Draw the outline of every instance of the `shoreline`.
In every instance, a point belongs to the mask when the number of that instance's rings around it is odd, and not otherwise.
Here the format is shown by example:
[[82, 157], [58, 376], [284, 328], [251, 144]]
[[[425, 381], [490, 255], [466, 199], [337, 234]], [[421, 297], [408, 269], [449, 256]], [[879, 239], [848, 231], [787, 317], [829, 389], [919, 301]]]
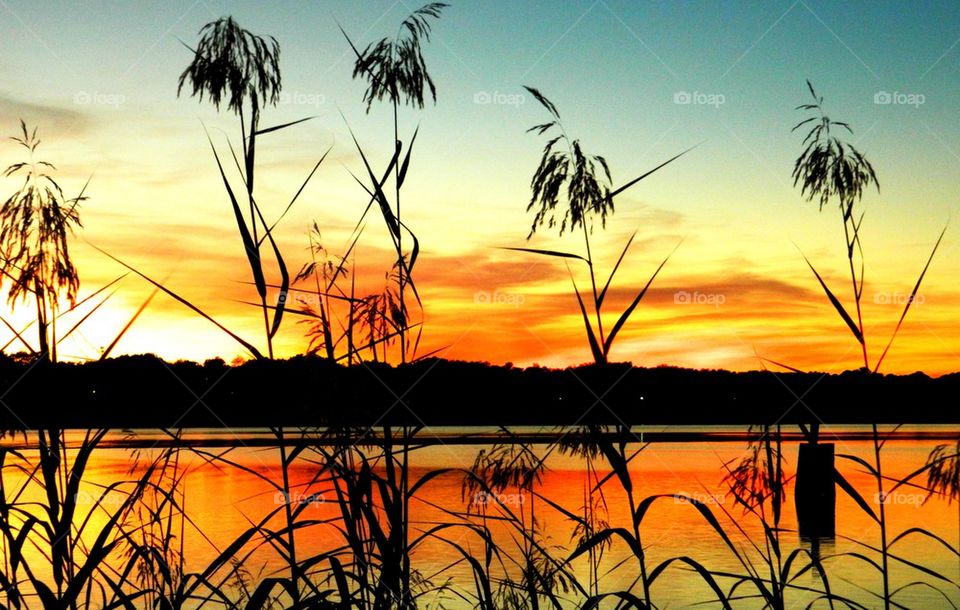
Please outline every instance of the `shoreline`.
[[555, 426], [628, 424], [633, 426], [716, 425], [879, 424], [960, 424], [960, 411], [954, 405], [960, 390], [960, 373], [933, 378], [920, 373], [909, 375], [873, 375], [854, 370], [837, 374], [752, 372], [633, 367], [629, 363], [559, 369], [525, 368], [433, 359], [397, 367], [374, 362], [346, 367], [308, 356], [279, 361], [253, 361], [231, 368], [219, 361], [167, 363], [153, 356], [131, 356], [80, 364], [34, 365], [9, 359], [0, 360], [0, 387], [7, 388], [0, 398], [0, 430], [53, 428], [166, 429], [352, 426]]

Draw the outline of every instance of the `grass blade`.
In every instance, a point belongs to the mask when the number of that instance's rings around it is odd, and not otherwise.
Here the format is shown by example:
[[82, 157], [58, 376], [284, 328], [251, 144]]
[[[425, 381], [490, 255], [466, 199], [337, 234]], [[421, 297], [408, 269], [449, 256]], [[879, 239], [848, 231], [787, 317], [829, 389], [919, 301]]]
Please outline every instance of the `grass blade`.
[[261, 135], [276, 131], [311, 120], [317, 117], [311, 116], [300, 119], [286, 123], [274, 126], [268, 128], [260, 129], [255, 132], [255, 135]]
[[616, 336], [622, 328], [642, 299], [652, 283], [669, 259], [682, 243], [682, 240], [674, 249], [660, 264], [641, 291], [637, 295], [633, 301], [621, 315], [605, 340], [604, 352], [608, 353]]
[[591, 351], [597, 364], [606, 363], [606, 353], [601, 349], [589, 320], [589, 317], [586, 310], [584, 302], [580, 294], [572, 274], [568, 268], [576, 297], [578, 302], [583, 319]]
[[866, 501], [860, 494], [847, 480], [840, 472], [834, 469], [834, 480], [858, 505], [866, 513], [877, 523], [880, 523], [880, 519]]
[[129, 329], [146, 308], [158, 292], [159, 288], [155, 288], [137, 310], [123, 328], [103, 352], [98, 360], [104, 361], [107, 358], [113, 349]]
[[883, 360], [898, 333], [907, 314], [915, 298], [924, 277], [943, 238], [947, 229], [946, 225], [937, 240], [920, 275], [915, 285], [900, 317], [892, 335], [876, 364], [874, 372], [878, 371]]
[[402, 187], [406, 176], [411, 156], [412, 149], [419, 131], [419, 125], [415, 130], [408, 146], [405, 156], [398, 173], [398, 188]]
[[[290, 282], [289, 273], [279, 248], [274, 238], [271, 230], [266, 229], [265, 236], [269, 241], [275, 257], [281, 278], [278, 297], [273, 319], [271, 326], [268, 332], [268, 341], [272, 339], [279, 329], [289, 292]], [[266, 223], [258, 204], [253, 200], [253, 207], [257, 215], [264, 227], [266, 227]], [[264, 281], [264, 288], [267, 286]]]
[[551, 250], [534, 249], [530, 248], [508, 247], [504, 247], [499, 249], [539, 254], [547, 256], [582, 260], [589, 265], [589, 261], [585, 258], [579, 255], [575, 254]]
[[637, 233], [636, 230], [630, 237], [621, 253], [597, 299], [597, 308], [601, 307], [606, 294], [614, 276], [632, 243]]
[[[252, 237], [244, 219], [237, 199], [230, 185], [218, 154], [208, 133], [209, 142], [217, 164], [225, 188], [229, 196], [244, 247], [258, 293], [262, 298], [266, 298], [266, 289], [264, 276], [258, 248]], [[255, 218], [250, 220], [255, 223]]]
[[111, 292], [99, 302], [77, 322], [63, 335], [56, 340], [58, 344], [65, 340], [104, 304], [116, 293], [118, 289]]
[[[31, 355], [35, 355], [37, 353], [23, 337], [4, 317], [0, 316], [0, 320], [10, 331], [14, 333], [16, 339], [19, 339], [27, 349]], [[11, 340], [7, 345], [8, 345], [13, 341]], [[29, 327], [28, 325], [24, 330]]]
[[[322, 163], [332, 149], [332, 145], [321, 157], [309, 174], [284, 210], [274, 223], [270, 227], [266, 229], [267, 234], [271, 233], [273, 229], [274, 229], [290, 210]], [[260, 241], [261, 244], [266, 237], [265, 236]]]
[[827, 286], [822, 278], [805, 255], [804, 259], [824, 290], [831, 303], [854, 335], [858, 342], [862, 345], [864, 344], [864, 338], [859, 328], [852, 319], [838, 299]]
[[155, 286], [164, 292], [169, 296], [187, 307], [205, 319], [209, 321], [239, 343], [255, 357], [262, 360], [263, 355], [252, 345], [228, 329], [194, 304], [164, 286], [121, 260], [89, 242], [90, 246]]
[[636, 178], [630, 181], [619, 188], [611, 192], [608, 197], [609, 199], [613, 199], [614, 197], [660, 169], [671, 163], [682, 156], [694, 149], [696, 146], [687, 149]]

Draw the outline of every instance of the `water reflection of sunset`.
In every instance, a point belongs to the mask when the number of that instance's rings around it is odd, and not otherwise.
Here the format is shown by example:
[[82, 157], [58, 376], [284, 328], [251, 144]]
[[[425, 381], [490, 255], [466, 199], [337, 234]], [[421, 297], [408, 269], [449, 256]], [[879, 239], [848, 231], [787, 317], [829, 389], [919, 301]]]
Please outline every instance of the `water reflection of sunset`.
[[[509, 554], [517, 533], [499, 519], [503, 510], [529, 510], [532, 501], [547, 544], [562, 558], [572, 547], [573, 522], [544, 501], [546, 497], [577, 515], [583, 506], [585, 473], [583, 459], [550, 452], [545, 473], [533, 496], [522, 490], [507, 488], [499, 496], [482, 498], [485, 507], [474, 504], [472, 517], [466, 515], [468, 499], [463, 496], [463, 472], [469, 469], [479, 447], [440, 445], [417, 450], [410, 473], [411, 482], [437, 467], [459, 469], [428, 482], [412, 504], [412, 528], [419, 533], [440, 522], [478, 520], [482, 511], [504, 552]], [[187, 473], [183, 487], [190, 521], [183, 539], [189, 569], [202, 569], [246, 529], [285, 502], [252, 471], [278, 481], [282, 477], [276, 449], [245, 449], [241, 446], [223, 455], [243, 469], [210, 462], [201, 455], [184, 454], [182, 461]], [[705, 504], [717, 517], [737, 545], [759, 560], [749, 541], [763, 540], [763, 530], [758, 519], [746, 515], [720, 479], [724, 464], [743, 456], [743, 444], [730, 442], [711, 446], [695, 442], [649, 444], [630, 463], [639, 498], [660, 494], [681, 494]], [[655, 502], [640, 525], [651, 564], [679, 554], [689, 554], [713, 570], [736, 572], [738, 565], [715, 531], [691, 505], [670, 497]], [[838, 491], [837, 540], [819, 542], [819, 549], [831, 570], [852, 582], [830, 581], [835, 592], [858, 597], [860, 587], [875, 588], [876, 574], [843, 553], [864, 551], [860, 544], [878, 545], [879, 529], [850, 498]], [[304, 554], [329, 550], [342, 545], [336, 496], [328, 479], [317, 481], [318, 468], [308, 455], [289, 470], [293, 504], [308, 504], [303, 518], [327, 523], [304, 531], [298, 541]], [[885, 506], [893, 536], [911, 527], [925, 528], [955, 545], [959, 534], [958, 506], [909, 486], [888, 497]], [[897, 554], [956, 579], [960, 577], [958, 558], [944, 548], [931, 548], [921, 537], [907, 537], [897, 545]], [[883, 453], [884, 474], [900, 478], [922, 465], [933, 444], [926, 441], [890, 441]], [[440, 540], [428, 540], [413, 556], [416, 567], [425, 574], [440, 570], [454, 579], [471, 578], [467, 565], [447, 566], [456, 562], [456, 553]], [[128, 451], [116, 449], [102, 455], [94, 465], [94, 474], [83, 486], [83, 497], [100, 498], [100, 486], [112, 483], [129, 471]], [[678, 604], [710, 600], [710, 590], [677, 567], [664, 585]], [[609, 587], [627, 586], [637, 573], [626, 549], [614, 545], [603, 560]], [[610, 523], [629, 523], [629, 509], [622, 491], [613, 478], [602, 487]], [[840, 467], [853, 485], [878, 509], [878, 496], [869, 491], [874, 480], [841, 460]], [[784, 504], [784, 542], [790, 549], [810, 543], [798, 541], [792, 501]], [[255, 551], [251, 570], [282, 570], [282, 563], [267, 546]], [[482, 555], [482, 544], [468, 529], [452, 528], [447, 537]], [[836, 451], [871, 459], [872, 447], [865, 441], [840, 441]], [[893, 567], [893, 582], [903, 584], [917, 576], [901, 565]], [[104, 505], [92, 511], [92, 525], [99, 523], [113, 506], [107, 493]], [[797, 447], [785, 446], [786, 476], [792, 476]], [[902, 598], [921, 604], [926, 597], [919, 590]], [[594, 463], [601, 477], [608, 472], [601, 461]]]

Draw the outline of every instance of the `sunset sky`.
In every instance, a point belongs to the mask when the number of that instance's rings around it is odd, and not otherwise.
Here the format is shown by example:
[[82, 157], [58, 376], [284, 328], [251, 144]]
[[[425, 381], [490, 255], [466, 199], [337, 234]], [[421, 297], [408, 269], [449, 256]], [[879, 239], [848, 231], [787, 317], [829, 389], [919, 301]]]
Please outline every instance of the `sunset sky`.
[[[421, 125], [403, 201], [404, 220], [419, 236], [423, 253], [414, 274], [425, 305], [422, 352], [444, 347], [445, 358], [565, 366], [591, 359], [564, 263], [501, 249], [518, 246], [582, 251], [582, 238], [543, 231], [527, 242], [529, 186], [544, 140], [524, 130], [548, 117], [522, 85], [537, 87], [557, 105], [569, 134], [609, 160], [616, 187], [697, 143], [696, 149], [616, 199], [617, 214], [593, 236], [603, 276], [633, 231], [638, 235], [608, 301], [609, 325], [675, 244], [684, 240], [623, 332], [611, 358], [646, 365], [758, 369], [757, 354], [804, 369], [839, 370], [861, 366], [859, 348], [803, 261], [805, 253], [844, 302], [852, 308], [840, 213], [803, 200], [789, 177], [804, 136], [790, 130], [805, 115], [793, 109], [810, 98], [804, 80], [812, 80], [833, 118], [851, 123], [855, 145], [874, 163], [882, 190], [864, 196], [865, 326], [872, 361], [880, 354], [941, 229], [960, 208], [960, 96], [960, 14], [954, 2], [844, 2], [813, 0], [760, 2], [502, 1], [451, 0], [424, 55], [437, 86], [437, 104], [400, 113], [402, 141]], [[280, 213], [316, 160], [332, 145], [331, 153], [276, 234], [293, 271], [308, 259], [306, 230], [316, 220], [328, 249], [342, 251], [367, 199], [350, 174], [364, 171], [347, 132], [348, 123], [380, 169], [388, 162], [392, 136], [390, 109], [376, 104], [368, 115], [361, 100], [366, 85], [351, 78], [352, 56], [337, 24], [361, 45], [391, 34], [416, 5], [408, 0], [240, 2], [42, 2], [0, 0], [0, 134], [15, 135], [20, 118], [40, 128], [42, 157], [57, 164], [60, 182], [72, 195], [93, 175], [74, 246], [83, 297], [124, 271], [88, 244], [94, 244], [169, 285], [257, 346], [264, 346], [261, 314], [242, 302], [256, 299], [232, 212], [203, 132], [206, 125], [221, 151], [240, 138], [237, 118], [177, 92], [177, 80], [204, 23], [228, 14], [257, 34], [277, 37], [285, 96], [263, 115], [264, 126], [315, 116], [304, 125], [263, 137], [258, 147], [258, 195], [269, 219]], [[883, 371], [943, 373], [960, 369], [960, 231], [954, 218]], [[154, 352], [168, 359], [244, 356], [243, 348], [212, 325], [165, 295], [157, 295], [114, 353]], [[134, 276], [60, 348], [64, 357], [96, 358], [150, 293], [152, 286]], [[359, 290], [379, 290], [390, 260], [381, 218], [372, 216], [355, 255]], [[307, 340], [295, 316], [288, 316], [278, 339], [280, 356], [304, 352]], [[31, 321], [32, 302], [11, 310], [4, 300], [2, 316], [19, 328]], [[0, 167], [21, 159], [14, 142], [0, 142]], [[0, 196], [7, 197], [18, 183], [0, 178]], [[573, 267], [580, 288], [587, 286], [586, 269]]]

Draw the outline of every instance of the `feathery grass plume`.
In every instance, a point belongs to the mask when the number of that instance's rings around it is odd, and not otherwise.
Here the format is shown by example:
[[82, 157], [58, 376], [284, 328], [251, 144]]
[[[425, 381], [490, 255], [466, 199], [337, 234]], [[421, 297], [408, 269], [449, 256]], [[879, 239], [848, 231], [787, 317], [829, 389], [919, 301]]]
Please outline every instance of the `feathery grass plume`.
[[[366, 359], [374, 361], [387, 361], [388, 349], [402, 332], [411, 328], [407, 321], [407, 311], [398, 294], [399, 268], [396, 262], [386, 275], [383, 289], [379, 292], [356, 297], [352, 265], [348, 260], [360, 236], [360, 231], [356, 232], [345, 254], [334, 256], [321, 244], [319, 229], [315, 222], [310, 236], [312, 260], [304, 265], [294, 279], [294, 283], [312, 280], [315, 288], [310, 292], [296, 287], [290, 290], [297, 293], [308, 292], [317, 300], [311, 304], [302, 296], [295, 297], [304, 307], [290, 311], [308, 318], [300, 322], [307, 325], [308, 353], [321, 354], [328, 360], [350, 364], [362, 362]], [[346, 292], [339, 282], [348, 278], [351, 282], [350, 293]], [[346, 307], [345, 315], [340, 315], [337, 310]]]
[[[773, 525], [779, 527], [782, 506], [788, 481], [782, 466], [784, 460], [781, 447], [781, 432], [779, 424], [773, 432], [770, 425], [764, 425], [759, 439], [752, 439], [748, 445], [748, 453], [733, 468], [729, 467], [730, 463], [725, 464], [726, 472], [723, 481], [729, 488], [737, 503], [742, 505], [746, 512], [757, 508], [762, 511], [769, 499], [773, 512]], [[747, 432], [753, 432], [752, 426]]]
[[[952, 448], [945, 444], [937, 445], [928, 456], [925, 466], [928, 470], [927, 477], [927, 488], [934, 494], [945, 497], [951, 505], [954, 500], [960, 500], [960, 439], [958, 439]], [[960, 562], [960, 501], [957, 502], [958, 545], [955, 550], [959, 564]], [[960, 576], [956, 582], [960, 583]]]
[[86, 184], [78, 196], [69, 199], [53, 176], [56, 168], [53, 164], [37, 158], [36, 153], [41, 142], [37, 135], [37, 127], [31, 130], [20, 120], [21, 134], [12, 138], [26, 153], [26, 160], [9, 165], [0, 175], [4, 177], [22, 177], [22, 184], [0, 206], [0, 283], [9, 278], [8, 300], [11, 305], [32, 298], [35, 302], [40, 357], [53, 361], [57, 360], [56, 322], [62, 295], [73, 306], [79, 286], [79, 275], [70, 255], [69, 240], [75, 228], [82, 227], [77, 206], [85, 199]]
[[952, 449], [946, 444], [937, 445], [928, 457], [927, 463], [929, 467], [928, 478], [928, 486], [931, 491], [947, 498], [949, 502], [960, 498], [960, 438]]
[[281, 88], [281, 77], [279, 67], [280, 48], [278, 42], [272, 36], [265, 39], [244, 29], [230, 16], [205, 24], [200, 31], [201, 39], [194, 52], [194, 59], [179, 78], [178, 97], [185, 86], [189, 85], [192, 96], [197, 96], [201, 102], [206, 94], [218, 110], [225, 98], [228, 109], [239, 115], [243, 113], [245, 104], [249, 101], [255, 109], [267, 104], [275, 104], [279, 99]]
[[424, 108], [426, 93], [436, 102], [436, 89], [422, 54], [421, 42], [429, 42], [432, 28], [431, 20], [438, 20], [448, 4], [440, 2], [431, 2], [412, 12], [401, 24], [396, 37], [382, 39], [368, 45], [359, 53], [354, 66], [353, 77], [366, 79], [369, 83], [363, 98], [368, 114], [374, 102], [386, 99], [395, 106], [406, 104], [416, 108]]
[[[208, 133], [208, 138], [225, 189], [230, 201], [255, 286], [259, 296], [269, 357], [274, 358], [273, 340], [281, 325], [290, 285], [289, 273], [272, 231], [303, 191], [327, 155], [322, 156], [275, 222], [269, 224], [254, 196], [256, 168], [256, 144], [258, 136], [282, 130], [306, 121], [310, 117], [263, 129], [259, 126], [262, 106], [275, 105], [279, 100], [282, 82], [279, 67], [280, 48], [274, 37], [262, 38], [244, 29], [230, 16], [209, 23], [200, 29], [200, 41], [193, 53], [193, 59], [178, 79], [178, 97], [188, 86], [192, 95], [202, 101], [206, 95], [217, 109], [223, 103], [240, 119], [242, 139], [242, 163], [231, 145], [230, 151], [237, 169], [243, 180], [248, 209], [246, 219], [238, 196], [231, 186], [218, 153]], [[267, 282], [264, 271], [262, 250], [268, 243], [280, 278], [280, 290], [274, 306], [267, 304]], [[269, 313], [273, 309], [272, 321]]]
[[[582, 226], [591, 230], [594, 216], [599, 216], [602, 227], [606, 226], [607, 215], [614, 213], [614, 203], [611, 196], [612, 180], [608, 164], [603, 156], [584, 154], [579, 139], [571, 140], [564, 129], [559, 113], [554, 104], [535, 88], [524, 87], [548, 112], [554, 120], [531, 127], [528, 132], [535, 132], [539, 135], [549, 134], [549, 138], [543, 150], [540, 161], [531, 181], [532, 196], [526, 211], [537, 209], [528, 236], [529, 240], [538, 228], [546, 227], [552, 229], [557, 225], [557, 208], [560, 203], [561, 193], [566, 186], [566, 201], [559, 224], [560, 236], [568, 229], [572, 231]], [[598, 176], [598, 169], [603, 171]]]
[[[358, 301], [342, 289], [339, 283], [340, 279], [350, 277], [352, 283], [352, 267], [347, 263], [362, 230], [356, 232], [350, 246], [343, 256], [334, 256], [323, 245], [319, 226], [314, 222], [308, 235], [311, 260], [304, 264], [294, 279], [294, 284], [313, 281], [312, 296], [316, 299], [314, 303], [309, 303], [302, 297], [296, 297], [303, 307], [301, 312], [309, 315], [309, 319], [299, 321], [307, 326], [306, 333], [309, 339], [307, 350], [308, 354], [322, 354], [327, 360], [336, 361], [340, 359], [337, 354], [338, 345], [345, 341], [347, 365], [352, 364], [355, 357], [353, 337], [353, 322]], [[337, 317], [335, 306], [337, 302], [346, 303], [349, 309], [346, 315], [347, 323]]]
[[[823, 109], [823, 97], [817, 95], [809, 79], [807, 85], [814, 102], [800, 105], [797, 110], [810, 111], [812, 115], [794, 126], [791, 132], [811, 123], [811, 127], [803, 142], [804, 150], [796, 161], [793, 170], [794, 186], [801, 185], [801, 192], [809, 201], [818, 200], [820, 210], [832, 200], [836, 200], [845, 220], [852, 219], [855, 205], [862, 197], [863, 191], [873, 184], [879, 191], [879, 184], [873, 167], [863, 154], [850, 143], [837, 136], [837, 132], [843, 130], [852, 136], [853, 132], [848, 123], [830, 119]], [[858, 227], [860, 223], [855, 223], [854, 228]], [[852, 237], [857, 236], [854, 230]]]
[[[467, 512], [479, 514], [482, 526], [486, 529], [488, 518], [509, 525], [514, 532], [511, 536], [520, 556], [511, 560], [521, 576], [518, 581], [513, 574], [505, 573], [501, 579], [493, 596], [497, 607], [512, 610], [540, 607], [541, 598], [556, 608], [562, 607], [559, 597], [572, 591], [585, 593], [573, 574], [557, 559], [548, 544], [550, 536], [546, 533], [537, 511], [537, 498], [542, 496], [535, 490], [546, 470], [545, 460], [534, 452], [532, 447], [519, 439], [507, 428], [500, 428], [507, 441], [478, 452], [472, 468], [464, 474], [461, 487], [461, 497], [467, 501]], [[514, 495], [516, 502], [502, 501], [503, 494], [508, 491]], [[491, 556], [486, 556], [485, 570], [489, 574], [491, 570]], [[549, 506], [554, 504], [548, 499], [543, 498]]]
[[636, 231], [628, 240], [602, 289], [599, 290], [590, 239], [594, 226], [594, 218], [599, 216], [601, 224], [605, 229], [607, 217], [614, 212], [614, 197], [675, 160], [690, 150], [684, 151], [616, 189], [612, 189], [612, 180], [609, 168], [603, 156], [584, 154], [578, 140], [571, 140], [564, 130], [557, 107], [536, 88], [524, 87], [547, 111], [553, 120], [533, 127], [527, 131], [543, 135], [551, 132], [531, 181], [532, 196], [526, 211], [536, 210], [527, 240], [531, 239], [539, 227], [556, 228], [562, 193], [565, 189], [563, 212], [558, 224], [561, 237], [568, 230], [581, 229], [584, 237], [585, 255], [566, 252], [528, 248], [508, 248], [504, 249], [585, 262], [589, 270], [592, 291], [593, 323], [572, 274], [571, 279], [595, 364], [606, 364], [615, 338], [642, 300], [651, 284], [672, 254], [667, 256], [632, 301], [620, 315], [608, 335], [604, 330], [602, 306], [611, 283], [634, 239]]

